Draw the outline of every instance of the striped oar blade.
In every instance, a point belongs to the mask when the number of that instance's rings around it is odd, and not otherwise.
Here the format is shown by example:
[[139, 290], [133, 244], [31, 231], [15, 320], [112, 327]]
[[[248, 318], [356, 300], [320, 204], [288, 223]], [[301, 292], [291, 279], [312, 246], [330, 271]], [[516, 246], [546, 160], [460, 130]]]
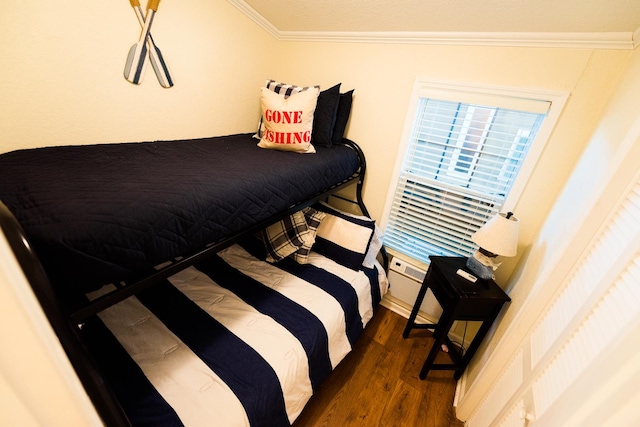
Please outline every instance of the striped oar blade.
[[[161, 86], [165, 88], [171, 88], [174, 84], [173, 80], [167, 65], [161, 52], [159, 48], [152, 42], [150, 42], [148, 48], [149, 46], [149, 55], [150, 61], [156, 75]], [[151, 35], [149, 35], [149, 39], [152, 40]]]
[[148, 49], [146, 41], [149, 34], [155, 13], [157, 10], [160, 0], [149, 0], [143, 28], [138, 42], [132, 46], [129, 52], [125, 66], [124, 73], [125, 78], [130, 82], [136, 84], [140, 84], [144, 75], [145, 66]]
[[[155, 43], [150, 32], [147, 38], [147, 50], [148, 48], [150, 62], [161, 86], [168, 89], [174, 85], [173, 79], [168, 67], [160, 50]], [[144, 14], [140, 6], [139, 0], [129, 0], [137, 16], [141, 28], [144, 28], [145, 18]]]

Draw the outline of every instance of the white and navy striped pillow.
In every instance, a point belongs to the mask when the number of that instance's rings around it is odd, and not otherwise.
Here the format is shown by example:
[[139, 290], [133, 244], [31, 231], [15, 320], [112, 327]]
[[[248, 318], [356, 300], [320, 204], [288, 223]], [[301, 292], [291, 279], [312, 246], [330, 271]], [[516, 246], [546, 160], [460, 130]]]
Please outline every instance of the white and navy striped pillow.
[[374, 220], [366, 217], [349, 215], [321, 202], [313, 207], [327, 214], [318, 228], [313, 250], [318, 253], [344, 266], [354, 270], [360, 270], [370, 247], [376, 225]]

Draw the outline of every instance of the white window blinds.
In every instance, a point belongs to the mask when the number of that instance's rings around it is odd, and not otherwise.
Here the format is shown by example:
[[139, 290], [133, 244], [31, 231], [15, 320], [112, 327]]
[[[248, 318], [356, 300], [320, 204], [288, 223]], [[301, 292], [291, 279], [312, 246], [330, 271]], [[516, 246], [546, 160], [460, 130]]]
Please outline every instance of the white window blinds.
[[419, 97], [406, 152], [400, 171], [385, 229], [385, 245], [427, 263], [429, 255], [469, 256], [476, 248], [470, 236], [492, 216], [499, 212], [511, 188], [545, 116], [550, 103], [524, 101], [519, 105], [535, 107], [518, 110], [500, 105], [472, 103]]

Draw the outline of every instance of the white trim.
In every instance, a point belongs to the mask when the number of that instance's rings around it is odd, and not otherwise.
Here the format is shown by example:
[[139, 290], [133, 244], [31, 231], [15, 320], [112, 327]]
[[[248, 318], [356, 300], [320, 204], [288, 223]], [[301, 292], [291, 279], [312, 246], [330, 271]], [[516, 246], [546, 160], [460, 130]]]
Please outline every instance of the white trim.
[[[403, 301], [400, 300], [387, 294], [381, 299], [380, 305], [388, 309], [404, 318], [409, 319], [412, 307]], [[437, 319], [428, 318], [424, 316], [420, 311], [416, 319], [416, 323], [433, 323], [437, 322]]]
[[[400, 44], [438, 45], [490, 46], [513, 47], [573, 48], [633, 50], [638, 41], [634, 39], [634, 33], [626, 32], [593, 33], [517, 32], [405, 32], [401, 31], [391, 32], [336, 32], [278, 31], [278, 39], [286, 41], [329, 42]], [[228, 0], [233, 2], [237, 0]]]
[[609, 49], [632, 50], [640, 44], [640, 28], [634, 32], [606, 32], [602, 33], [584, 32], [451, 32], [418, 32], [396, 31], [374, 32], [324, 31], [282, 31], [277, 28], [243, 0], [227, 0], [233, 5], [275, 38], [283, 41], [365, 43], [439, 45], [494, 46], [564, 48]]
[[246, 1], [240, 0], [228, 0], [231, 4], [237, 8], [250, 19], [265, 30], [273, 37], [277, 39], [281, 39], [281, 32], [259, 13], [245, 2]]
[[632, 35], [632, 39], [633, 49], [634, 49], [640, 45], [640, 26]]

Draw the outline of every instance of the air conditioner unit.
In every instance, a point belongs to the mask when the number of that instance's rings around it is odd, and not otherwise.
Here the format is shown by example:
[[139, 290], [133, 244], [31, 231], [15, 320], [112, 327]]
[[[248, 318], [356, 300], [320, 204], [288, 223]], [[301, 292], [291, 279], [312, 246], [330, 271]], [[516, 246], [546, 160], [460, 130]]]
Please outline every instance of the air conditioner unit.
[[409, 277], [421, 283], [424, 279], [426, 275], [426, 271], [414, 266], [403, 260], [393, 257], [389, 269], [396, 272]]
[[[426, 271], [423, 269], [397, 257], [394, 257], [390, 260], [388, 278], [391, 285], [388, 293], [392, 300], [396, 300], [407, 309], [411, 310], [416, 300], [419, 290], [426, 275]], [[419, 314], [431, 322], [437, 322], [442, 312], [442, 309], [429, 288], [421, 305]]]

